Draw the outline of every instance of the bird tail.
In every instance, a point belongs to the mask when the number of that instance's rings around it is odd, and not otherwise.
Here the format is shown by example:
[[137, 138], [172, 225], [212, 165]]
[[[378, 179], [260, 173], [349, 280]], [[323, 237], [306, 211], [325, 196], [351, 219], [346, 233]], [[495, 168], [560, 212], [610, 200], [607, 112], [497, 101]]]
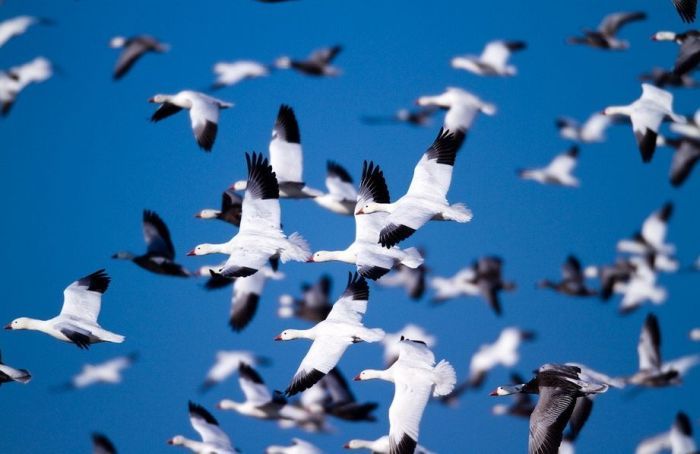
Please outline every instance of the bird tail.
[[105, 332], [103, 336], [104, 341], [114, 343], [123, 343], [125, 339], [125, 336], [124, 336], [109, 332]]
[[379, 328], [375, 328], [373, 329], [365, 329], [361, 336], [362, 340], [366, 342], [376, 342], [381, 341], [385, 336], [385, 331]]
[[658, 305], [662, 304], [666, 301], [667, 297], [667, 291], [663, 288], [656, 288], [650, 295], [650, 299], [652, 303]]
[[287, 245], [282, 249], [280, 257], [282, 262], [285, 263], [290, 260], [297, 261], [306, 261], [311, 255], [311, 251], [307, 241], [297, 232], [293, 232], [286, 240]]
[[410, 268], [415, 269], [423, 264], [424, 260], [418, 249], [413, 247], [402, 250], [406, 254], [401, 261], [402, 264]]
[[455, 370], [449, 362], [445, 360], [441, 360], [435, 367], [433, 370], [435, 387], [433, 394], [435, 397], [449, 394], [454, 388], [457, 381]]
[[497, 110], [496, 106], [494, 104], [490, 103], [483, 103], [480, 108], [481, 112], [487, 115], [492, 116], [496, 114]]
[[465, 223], [471, 221], [473, 217], [473, 213], [465, 204], [461, 203], [457, 203], [449, 206], [442, 214], [445, 220], [450, 220], [455, 221], [461, 223]]

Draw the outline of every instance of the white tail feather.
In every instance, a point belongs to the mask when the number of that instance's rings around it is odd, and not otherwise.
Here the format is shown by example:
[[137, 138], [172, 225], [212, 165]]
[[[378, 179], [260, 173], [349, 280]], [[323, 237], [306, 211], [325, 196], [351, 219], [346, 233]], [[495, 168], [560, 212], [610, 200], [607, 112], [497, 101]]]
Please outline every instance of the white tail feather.
[[287, 239], [287, 245], [281, 252], [280, 258], [283, 263], [291, 260], [296, 261], [306, 261], [311, 255], [311, 251], [307, 241], [297, 232], [293, 232]]
[[369, 343], [381, 341], [385, 336], [385, 332], [379, 328], [373, 329], [365, 329], [360, 337], [366, 342], [371, 342]]
[[473, 213], [465, 204], [461, 203], [457, 203], [448, 207], [442, 214], [445, 220], [450, 220], [462, 223], [465, 223], [471, 221], [473, 217]]
[[435, 386], [433, 393], [434, 396], [441, 396], [449, 394], [454, 388], [457, 381], [456, 376], [456, 372], [449, 362], [445, 360], [441, 360], [435, 367], [433, 370]]
[[400, 263], [412, 269], [418, 268], [418, 267], [423, 264], [424, 260], [419, 251], [416, 248], [413, 247], [402, 250], [405, 254]]

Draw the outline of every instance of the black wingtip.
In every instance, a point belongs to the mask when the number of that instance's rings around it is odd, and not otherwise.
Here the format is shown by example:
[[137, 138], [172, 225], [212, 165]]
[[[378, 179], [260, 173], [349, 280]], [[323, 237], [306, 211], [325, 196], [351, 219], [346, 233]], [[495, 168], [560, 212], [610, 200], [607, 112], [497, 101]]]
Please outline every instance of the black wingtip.
[[452, 132], [442, 127], [439, 132], [436, 138], [426, 153], [429, 159], [435, 159], [438, 163], [453, 166], [455, 162], [457, 153], [466, 136], [464, 133], [458, 134]]
[[341, 181], [349, 183], [354, 183], [352, 178], [345, 168], [341, 166], [337, 163], [329, 160], [327, 163], [327, 171], [328, 175], [334, 176], [338, 177]]
[[376, 203], [390, 203], [390, 195], [384, 177], [383, 172], [379, 166], [374, 164], [372, 161], [363, 161], [362, 175], [358, 195], [358, 200], [373, 201]]
[[343, 294], [344, 297], [350, 296], [352, 300], [362, 300], [367, 301], [369, 298], [369, 287], [367, 282], [364, 277], [357, 273], [348, 272], [348, 282], [345, 290]]
[[414, 454], [417, 446], [417, 441], [412, 439], [411, 437], [404, 433], [401, 439], [397, 444], [391, 437], [390, 440], [390, 454]]
[[675, 423], [676, 426], [685, 436], [692, 437], [693, 430], [692, 429], [692, 425], [688, 416], [683, 412], [681, 411], [677, 413]]
[[219, 425], [218, 421], [214, 418], [212, 414], [202, 406], [189, 400], [188, 405], [188, 410], [190, 414], [198, 415], [208, 423], [215, 425]]
[[293, 108], [286, 104], [282, 104], [279, 109], [274, 128], [279, 138], [287, 142], [300, 144], [300, 132], [298, 123]]
[[315, 384], [322, 379], [325, 374], [317, 369], [312, 369], [311, 371], [306, 373], [298, 374], [294, 377], [292, 382], [289, 386], [284, 392], [285, 396], [290, 397], [296, 394], [309, 388]]
[[254, 368], [247, 364], [242, 361], [239, 365], [239, 375], [244, 378], [257, 384], [265, 384], [262, 378], [259, 374]]
[[651, 339], [653, 345], [657, 346], [661, 346], [661, 334], [658, 319], [653, 313], [649, 313], [645, 319], [644, 328], [649, 332]]
[[248, 172], [247, 185], [246, 192], [257, 198], [264, 199], [275, 199], [279, 198], [279, 186], [276, 175], [268, 161], [263, 155], [254, 152], [251, 154], [245, 152], [246, 161]]
[[111, 281], [111, 279], [106, 272], [105, 269], [100, 269], [93, 273], [84, 277], [79, 279], [78, 282], [80, 286], [87, 286], [88, 291], [94, 291], [99, 293], [104, 294], [108, 288]]
[[386, 248], [390, 248], [411, 236], [417, 230], [405, 225], [397, 225], [392, 223], [383, 228], [380, 232], [379, 239], [379, 243]]
[[664, 204], [660, 210], [658, 214], [659, 219], [660, 219], [665, 222], [669, 221], [673, 213], [673, 209], [674, 207], [673, 203], [669, 201]]
[[580, 151], [579, 147], [576, 145], [572, 145], [567, 152], [567, 155], [573, 158], [578, 158]]

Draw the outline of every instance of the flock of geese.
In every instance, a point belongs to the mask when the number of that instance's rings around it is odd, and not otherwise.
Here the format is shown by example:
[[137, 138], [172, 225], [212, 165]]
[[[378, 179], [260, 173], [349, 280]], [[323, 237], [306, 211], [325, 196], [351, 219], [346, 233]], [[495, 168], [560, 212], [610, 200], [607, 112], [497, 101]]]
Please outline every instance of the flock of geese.
[[[394, 394], [388, 409], [389, 428], [379, 428], [376, 440], [351, 439], [343, 447], [391, 454], [430, 453], [419, 442], [422, 414], [431, 399], [453, 407], [465, 392], [479, 391], [492, 368], [517, 366], [520, 346], [537, 338], [534, 331], [507, 326], [493, 343], [482, 345], [471, 358], [468, 377], [460, 383], [451, 362], [434, 356], [435, 337], [414, 323], [393, 334], [363, 324], [372, 291], [370, 282], [404, 289], [409, 297], [420, 301], [429, 291], [434, 306], [463, 297], [478, 297], [500, 317], [507, 311], [503, 293], [516, 289], [516, 283], [504, 277], [505, 260], [497, 256], [484, 256], [450, 276], [432, 276], [425, 263], [423, 250], [409, 245], [429, 221], [471, 222], [473, 214], [466, 204], [447, 201], [455, 164], [477, 115], [496, 115], [496, 106], [461, 88], [449, 87], [442, 93], [417, 98], [418, 110], [403, 109], [391, 116], [363, 118], [369, 124], [402, 122], [425, 127], [440, 110], [445, 112], [443, 124], [417, 160], [408, 188], [393, 188], [393, 202], [384, 173], [391, 168], [370, 160], [363, 161], [357, 187], [349, 171], [334, 161], [328, 161], [324, 191], [305, 183], [300, 123], [293, 107], [282, 103], [274, 121], [268, 154], [245, 153], [246, 173], [222, 192], [220, 207], [203, 209], [194, 216], [204, 220], [218, 220], [238, 228], [229, 242], [197, 244], [187, 256], [218, 255], [224, 260], [191, 271], [178, 261], [167, 224], [156, 212], [144, 209], [142, 221], [145, 253], [115, 252], [113, 259], [128, 260], [151, 273], [184, 278], [205, 277], [207, 290], [232, 286], [231, 308], [226, 321], [234, 332], [240, 332], [253, 322], [268, 279], [284, 280], [280, 265], [290, 261], [321, 263], [335, 260], [352, 265], [344, 291], [333, 301], [330, 276], [324, 275], [315, 283], [302, 285], [300, 296], [285, 294], [279, 298], [278, 316], [299, 319], [314, 325], [306, 329], [285, 329], [274, 338], [277, 342], [304, 339], [312, 342], [283, 392], [270, 389], [257, 368], [271, 362], [251, 351], [219, 351], [200, 388], [204, 392], [236, 375], [245, 401], [221, 400], [216, 409], [312, 432], [328, 432], [330, 416], [347, 421], [375, 421], [377, 409], [386, 403], [358, 401], [339, 367], [346, 349], [370, 349], [360, 343], [377, 343], [384, 348], [385, 369], [362, 369], [354, 381], [381, 380], [393, 383]], [[495, 404], [493, 414], [529, 418], [528, 453], [535, 454], [573, 452], [573, 444], [592, 412], [594, 399], [611, 388], [636, 387], [656, 388], [681, 384], [684, 376], [700, 362], [700, 354], [690, 354], [667, 362], [661, 359], [661, 325], [655, 314], [649, 312], [641, 329], [638, 346], [639, 368], [624, 377], [612, 377], [579, 363], [543, 364], [535, 369], [530, 379], [513, 374], [513, 382], [494, 389], [492, 396], [515, 395], [510, 404]], [[682, 33], [658, 31], [653, 40], [676, 42], [681, 48], [671, 69], [654, 70], [641, 85], [641, 97], [628, 104], [606, 107], [583, 123], [565, 117], [556, 120], [560, 136], [575, 143], [542, 167], [517, 170], [519, 178], [542, 184], [578, 187], [580, 181], [574, 174], [582, 144], [605, 141], [605, 130], [615, 123], [631, 126], [643, 163], [652, 162], [657, 145], [675, 149], [670, 175], [672, 186], [684, 184], [700, 156], [700, 110], [689, 118], [674, 111], [672, 94], [665, 88], [696, 86], [692, 76], [700, 61], [700, 31], [692, 30]], [[618, 242], [613, 263], [584, 265], [573, 255], [565, 258], [559, 279], [543, 279], [536, 285], [569, 297], [610, 299], [620, 294], [620, 314], [627, 314], [648, 303], [662, 305], [669, 295], [657, 281], [658, 274], [682, 271], [666, 233], [675, 207], [670, 201], [651, 213], [631, 236]], [[38, 331], [86, 350], [96, 343], [123, 343], [126, 337], [104, 328], [97, 319], [112, 278], [102, 268], [75, 280], [65, 288], [59, 314], [47, 321], [22, 316], [9, 322], [4, 329]], [[284, 231], [280, 199], [307, 199], [335, 214], [354, 218], [355, 234], [344, 250], [313, 250], [301, 233]], [[209, 153], [215, 147], [222, 112], [234, 104], [198, 91], [185, 90], [172, 94], [155, 94], [148, 101], [158, 105], [150, 120], [157, 123], [186, 109], [197, 146]], [[314, 51], [304, 59], [281, 57], [269, 65], [251, 60], [215, 63], [212, 91], [286, 69], [314, 77], [337, 77], [343, 72], [332, 64], [343, 48], [334, 46]], [[231, 454], [239, 451], [210, 410], [194, 402], [188, 402], [189, 421], [199, 440], [176, 434], [167, 442], [201, 454]], [[454, 56], [451, 66], [483, 77], [513, 77], [518, 69], [509, 62], [527, 47], [524, 41], [501, 40], [489, 42], [480, 55]], [[51, 77], [55, 69], [48, 59], [39, 57], [0, 72], [1, 115], [8, 116], [22, 91]], [[631, 43], [617, 37], [623, 26], [648, 18], [644, 12], [624, 12], [607, 15], [596, 29], [568, 39], [570, 43], [617, 51], [628, 49]], [[118, 81], [137, 69], [138, 60], [169, 51], [169, 45], [151, 36], [114, 37], [108, 45], [120, 50], [112, 77]], [[56, 391], [81, 389], [99, 383], [120, 383], [123, 373], [139, 360], [134, 353], [86, 366]], [[680, 411], [668, 431], [639, 442], [638, 454], [670, 450], [675, 454], [696, 452], [690, 417]], [[35, 27], [53, 24], [48, 20], [27, 15], [0, 21], [0, 46]], [[266, 453], [314, 454], [322, 451], [308, 441], [294, 437], [290, 446], [268, 446]], [[0, 383], [31, 381], [31, 372], [0, 363]], [[683, 21], [695, 20], [695, 0], [673, 0]], [[93, 434], [94, 453], [117, 452], [107, 435]], [[669, 122], [673, 136], [661, 134], [662, 123]], [[700, 341], [700, 327], [689, 334], [691, 340]], [[700, 270], [700, 261], [687, 268]]]

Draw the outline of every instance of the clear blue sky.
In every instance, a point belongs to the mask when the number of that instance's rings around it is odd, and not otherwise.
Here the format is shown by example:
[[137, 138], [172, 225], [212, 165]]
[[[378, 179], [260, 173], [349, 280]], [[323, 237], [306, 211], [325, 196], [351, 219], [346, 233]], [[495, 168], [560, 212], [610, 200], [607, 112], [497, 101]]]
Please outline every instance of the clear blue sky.
[[[218, 204], [221, 190], [244, 175], [244, 150], [265, 151], [279, 103], [290, 103], [298, 114], [304, 147], [306, 181], [322, 188], [326, 159], [336, 159], [358, 179], [363, 158], [383, 165], [393, 198], [405, 192], [414, 164], [439, 128], [371, 127], [359, 123], [360, 115], [388, 112], [452, 85], [467, 88], [499, 106], [498, 116], [479, 118], [457, 160], [449, 200], [466, 202], [476, 214], [471, 224], [430, 223], [406, 243], [427, 247], [428, 266], [437, 274], [450, 274], [484, 253], [504, 256], [505, 274], [519, 283], [518, 291], [503, 297], [504, 315], [500, 320], [478, 299], [461, 299], [437, 308], [407, 300], [401, 292], [372, 287], [366, 325], [393, 331], [412, 320], [438, 336], [437, 357], [450, 359], [461, 377], [467, 374], [469, 357], [482, 342], [492, 342], [504, 326], [517, 325], [538, 331], [537, 342], [523, 347], [519, 370], [525, 374], [545, 362], [579, 361], [614, 375], [631, 373], [637, 366], [636, 342], [647, 308], [621, 319], [614, 305], [593, 300], [573, 300], [533, 288], [538, 279], [557, 276], [566, 254], [577, 253], [585, 264], [612, 261], [616, 240], [633, 232], [647, 215], [668, 199], [677, 203], [669, 234], [685, 263], [699, 253], [697, 209], [700, 175], [693, 175], [681, 189], [672, 189], [667, 180], [671, 151], [659, 148], [652, 164], [643, 166], [628, 126], [610, 129], [608, 143], [582, 147], [579, 190], [544, 187], [517, 180], [515, 168], [542, 164], [569, 145], [558, 138], [552, 122], [558, 114], [584, 118], [608, 104], [627, 104], [641, 93], [637, 75], [655, 65], [670, 66], [678, 50], [674, 44], [650, 42], [649, 36], [658, 29], [685, 30], [669, 1], [504, 2], [420, 1], [346, 2], [311, 0], [269, 5], [247, 0], [186, 2], [174, 1], [7, 0], [0, 8], [0, 19], [27, 13], [56, 20], [54, 27], [36, 27], [0, 49], [2, 69], [44, 54], [61, 68], [62, 74], [21, 94], [9, 117], [1, 121], [0, 184], [4, 202], [0, 322], [23, 316], [50, 318], [60, 309], [63, 287], [78, 277], [105, 266], [114, 279], [102, 305], [101, 324], [128, 337], [124, 345], [96, 345], [87, 352], [34, 332], [1, 332], [0, 347], [8, 364], [29, 369], [35, 377], [29, 385], [8, 384], [0, 389], [0, 452], [89, 452], [89, 433], [104, 431], [122, 452], [177, 452], [164, 443], [173, 434], [195, 435], [187, 421], [186, 400], [193, 399], [211, 409], [236, 445], [249, 454], [299, 435], [334, 453], [350, 438], [376, 438], [388, 432], [387, 411], [393, 389], [384, 382], [352, 383], [358, 398], [380, 402], [376, 424], [346, 424], [334, 420], [338, 433], [313, 436], [212, 409], [222, 397], [241, 398], [235, 379], [202, 397], [195, 392], [218, 349], [251, 349], [274, 358], [274, 366], [260, 371], [271, 386], [283, 390], [309, 345], [306, 341], [277, 344], [271, 338], [286, 327], [305, 327], [304, 323], [276, 318], [277, 297], [328, 271], [335, 278], [334, 297], [341, 291], [349, 265], [292, 263], [282, 267], [288, 279], [268, 285], [256, 318], [242, 334], [232, 334], [227, 325], [229, 290], [206, 293], [198, 282], [161, 277], [108, 257], [118, 249], [142, 250], [140, 218], [144, 207], [157, 211], [170, 226], [180, 260], [190, 268], [217, 260], [184, 257], [196, 243], [226, 241], [234, 232], [226, 224], [193, 219], [198, 209]], [[303, 56], [316, 47], [337, 43], [346, 46], [336, 62], [345, 72], [337, 79], [311, 79], [287, 71], [219, 91], [218, 96], [237, 105], [222, 114], [217, 142], [211, 155], [201, 152], [194, 143], [185, 114], [155, 125], [147, 121], [154, 107], [146, 102], [151, 95], [209, 86], [213, 62], [243, 58], [270, 61], [283, 54]], [[700, 415], [700, 372], [693, 370], [682, 388], [646, 391], [632, 400], [615, 390], [601, 396], [576, 448], [582, 453], [630, 451], [642, 437], [667, 429], [676, 411], [685, 409], [695, 422]], [[527, 422], [491, 416], [489, 389], [507, 381], [507, 370], [499, 369], [489, 377], [482, 393], [468, 393], [457, 410], [430, 404], [425, 413], [419, 442], [438, 452], [524, 452], [527, 442]], [[699, 350], [687, 338], [688, 329], [700, 323], [697, 306], [698, 274], [661, 276], [671, 295], [666, 305], [656, 309], [663, 333], [663, 355], [668, 359]], [[315, 249], [344, 248], [354, 238], [353, 220], [328, 213], [308, 201], [283, 201], [285, 231], [300, 231]], [[449, 68], [449, 59], [458, 53], [476, 53], [493, 38], [525, 39], [529, 49], [513, 58], [520, 74], [511, 79], [484, 79]], [[565, 45], [565, 36], [596, 25], [608, 11], [646, 9], [650, 20], [630, 25], [621, 34], [633, 44], [627, 53], [610, 53]], [[57, 395], [47, 391], [83, 366], [136, 350], [142, 355], [122, 384]], [[106, 46], [112, 35], [149, 33], [173, 45], [169, 54], [145, 56], [123, 80], [114, 84], [110, 74], [118, 53]], [[344, 357], [339, 367], [346, 375], [381, 366], [381, 350], [375, 345], [356, 345]], [[675, 110], [689, 114], [699, 105], [697, 91], [676, 91]]]

